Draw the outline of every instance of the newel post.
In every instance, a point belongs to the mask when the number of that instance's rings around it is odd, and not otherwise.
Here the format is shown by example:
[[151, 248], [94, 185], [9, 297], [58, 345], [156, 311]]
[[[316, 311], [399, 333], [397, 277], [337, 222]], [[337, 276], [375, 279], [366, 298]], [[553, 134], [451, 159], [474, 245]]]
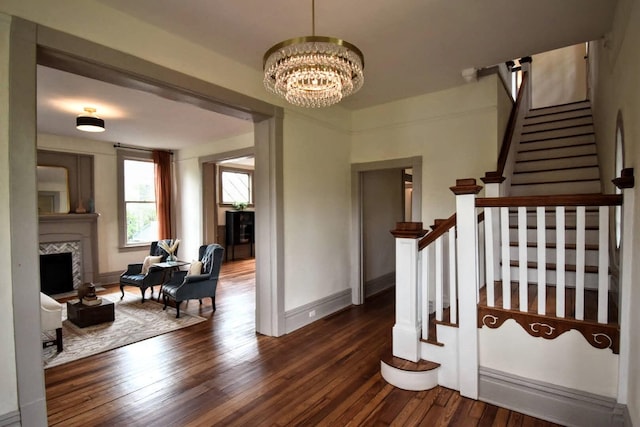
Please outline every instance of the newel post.
[[392, 352], [394, 356], [415, 362], [420, 361], [420, 341], [422, 325], [419, 308], [420, 298], [418, 278], [418, 240], [427, 233], [421, 222], [399, 222], [391, 233], [396, 239], [396, 322], [392, 331]]
[[478, 396], [478, 354], [477, 299], [478, 261], [477, 257], [478, 245], [477, 218], [475, 204], [475, 197], [483, 187], [476, 185], [475, 179], [462, 179], [456, 181], [456, 186], [450, 188], [456, 196], [457, 240], [457, 268], [459, 292], [458, 300], [459, 312], [459, 339], [458, 354], [460, 394], [475, 400]]

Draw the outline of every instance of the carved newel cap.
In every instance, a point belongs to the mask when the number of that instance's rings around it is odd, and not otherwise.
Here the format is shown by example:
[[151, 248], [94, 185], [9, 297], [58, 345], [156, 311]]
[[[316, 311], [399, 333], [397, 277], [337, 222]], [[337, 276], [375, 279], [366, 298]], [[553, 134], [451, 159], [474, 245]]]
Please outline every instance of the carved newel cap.
[[397, 238], [411, 238], [418, 239], [424, 236], [427, 232], [427, 230], [423, 229], [423, 222], [396, 222], [396, 229], [390, 231], [393, 236]]
[[449, 188], [454, 194], [459, 195], [474, 194], [478, 194], [482, 188], [482, 186], [476, 185], [476, 180], [473, 178], [469, 178], [465, 179], [460, 179], [456, 180], [456, 185]]

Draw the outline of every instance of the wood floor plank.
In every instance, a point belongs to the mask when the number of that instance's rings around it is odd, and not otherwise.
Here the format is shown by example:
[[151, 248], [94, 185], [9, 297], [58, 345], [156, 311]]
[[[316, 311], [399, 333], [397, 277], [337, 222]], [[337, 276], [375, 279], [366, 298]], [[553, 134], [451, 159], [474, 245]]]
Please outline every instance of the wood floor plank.
[[[257, 334], [255, 330], [255, 269], [253, 259], [225, 263], [222, 268], [214, 312], [210, 301], [191, 301], [183, 311], [205, 317], [206, 322], [46, 370], [48, 421], [53, 426], [290, 426], [392, 425], [397, 426], [495, 425], [506, 426], [508, 421], [529, 425], [549, 426], [553, 424], [520, 415], [513, 416], [511, 411], [460, 397], [458, 392], [440, 387], [422, 393], [400, 390], [386, 383], [380, 374], [380, 357], [389, 344], [394, 320], [394, 291], [386, 292], [369, 299], [364, 305], [351, 307], [320, 320], [293, 333], [277, 338]], [[139, 295], [137, 288], [126, 289]]]

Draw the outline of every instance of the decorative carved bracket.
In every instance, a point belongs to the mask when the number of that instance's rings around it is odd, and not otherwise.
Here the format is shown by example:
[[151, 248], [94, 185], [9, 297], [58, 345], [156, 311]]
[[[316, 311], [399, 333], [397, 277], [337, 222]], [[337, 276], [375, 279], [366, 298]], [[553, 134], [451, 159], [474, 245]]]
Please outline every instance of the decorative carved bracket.
[[478, 306], [478, 328], [485, 326], [495, 329], [499, 328], [506, 320], [513, 319], [528, 333], [534, 337], [541, 337], [547, 339], [554, 339], [566, 332], [573, 329], [581, 333], [588, 342], [594, 347], [600, 349], [610, 348], [614, 354], [619, 354], [619, 337], [620, 333], [618, 324], [603, 324], [587, 321], [581, 321], [573, 319], [553, 317], [483, 306]]

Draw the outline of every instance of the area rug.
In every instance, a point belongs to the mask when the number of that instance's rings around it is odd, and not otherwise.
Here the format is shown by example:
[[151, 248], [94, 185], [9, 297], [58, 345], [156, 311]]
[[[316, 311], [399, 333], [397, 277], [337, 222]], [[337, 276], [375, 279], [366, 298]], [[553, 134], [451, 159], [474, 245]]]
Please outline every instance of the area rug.
[[63, 349], [62, 353], [57, 353], [54, 345], [43, 350], [43, 363], [45, 369], [63, 364], [173, 331], [199, 323], [207, 319], [182, 312], [180, 318], [175, 317], [175, 309], [169, 308], [164, 312], [163, 305], [151, 300], [147, 300], [142, 305], [140, 294], [136, 295], [126, 292], [124, 299], [120, 300], [120, 293], [99, 296], [115, 303], [115, 321], [81, 328], [67, 320], [66, 303], [63, 303]]

